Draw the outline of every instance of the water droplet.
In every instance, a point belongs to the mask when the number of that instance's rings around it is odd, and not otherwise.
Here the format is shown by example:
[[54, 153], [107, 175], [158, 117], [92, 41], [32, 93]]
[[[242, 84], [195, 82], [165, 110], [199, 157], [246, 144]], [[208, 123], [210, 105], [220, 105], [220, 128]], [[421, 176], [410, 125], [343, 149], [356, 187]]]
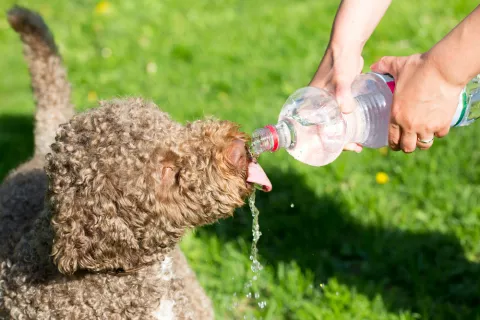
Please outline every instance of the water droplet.
[[292, 208], [294, 208], [294, 204], [292, 202], [290, 206]]

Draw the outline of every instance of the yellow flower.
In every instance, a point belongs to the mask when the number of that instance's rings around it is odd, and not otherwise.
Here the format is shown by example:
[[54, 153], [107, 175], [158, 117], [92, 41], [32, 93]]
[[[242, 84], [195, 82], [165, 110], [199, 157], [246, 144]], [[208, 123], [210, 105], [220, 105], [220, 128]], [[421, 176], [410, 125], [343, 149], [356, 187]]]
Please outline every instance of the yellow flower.
[[388, 175], [384, 172], [378, 172], [376, 175], [376, 182], [379, 184], [384, 184], [388, 182], [389, 180], [389, 179]]
[[96, 14], [103, 15], [108, 14], [111, 10], [111, 6], [110, 2], [103, 0], [99, 2], [96, 4], [94, 11]]
[[388, 147], [383, 147], [379, 149], [379, 151], [382, 156], [386, 156], [388, 153]]
[[90, 102], [94, 102], [96, 101], [98, 97], [96, 92], [95, 91], [91, 91], [88, 93], [87, 100]]
[[146, 67], [146, 69], [147, 73], [151, 74], [155, 74], [157, 71], [157, 64], [154, 62], [149, 62]]

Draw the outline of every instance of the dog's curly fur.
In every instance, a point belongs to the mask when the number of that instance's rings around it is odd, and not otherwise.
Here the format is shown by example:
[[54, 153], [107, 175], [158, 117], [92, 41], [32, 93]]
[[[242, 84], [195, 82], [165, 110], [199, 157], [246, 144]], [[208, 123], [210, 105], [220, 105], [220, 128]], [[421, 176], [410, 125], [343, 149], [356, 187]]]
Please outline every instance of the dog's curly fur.
[[252, 187], [246, 182], [249, 159], [244, 145], [248, 138], [234, 123], [209, 119], [197, 121], [183, 126], [175, 122], [154, 104], [139, 98], [119, 99], [101, 102], [99, 107], [74, 116], [66, 74], [52, 36], [40, 16], [24, 8], [16, 7], [9, 12], [9, 22], [22, 38], [37, 103], [34, 158], [9, 174], [0, 187], [0, 318], [35, 319], [213, 319], [213, 307], [177, 245], [187, 230], [231, 216], [235, 208], [244, 204], [244, 198], [252, 192]]

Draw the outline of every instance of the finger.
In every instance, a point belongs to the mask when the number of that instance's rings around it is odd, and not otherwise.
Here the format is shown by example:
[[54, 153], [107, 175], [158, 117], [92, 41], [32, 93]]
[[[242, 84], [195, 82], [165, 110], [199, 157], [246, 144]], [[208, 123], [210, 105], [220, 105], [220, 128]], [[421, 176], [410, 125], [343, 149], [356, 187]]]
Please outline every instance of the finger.
[[399, 72], [400, 61], [404, 58], [402, 57], [385, 56], [371, 66], [370, 69], [375, 72], [385, 74], [387, 73], [392, 75], [396, 79]]
[[353, 111], [355, 107], [355, 102], [351, 93], [351, 84], [343, 83], [337, 85], [335, 92], [336, 99], [342, 112], [343, 113], [347, 114], [353, 112]]
[[435, 133], [435, 136], [439, 138], [442, 138], [446, 136], [449, 132], [450, 131], [450, 127], [448, 125], [446, 128], [442, 129]]
[[363, 56], [360, 56], [360, 62], [359, 67], [357, 71], [357, 74], [363, 73], [362, 72], [364, 64], [364, 60]]
[[309, 86], [318, 88], [323, 89], [321, 88], [326, 88], [330, 85], [326, 81], [330, 79], [327, 77], [323, 77], [315, 75], [315, 76], [311, 81], [309, 84]]
[[401, 137], [400, 127], [395, 123], [391, 123], [389, 126], [389, 133], [388, 142], [389, 146], [392, 150], [396, 151], [400, 150], [400, 135]]
[[426, 150], [430, 148], [433, 144], [434, 138], [435, 137], [434, 134], [419, 134], [417, 137], [417, 147], [422, 150]]
[[413, 132], [409, 132], [403, 131], [402, 132], [400, 140], [400, 148], [406, 153], [411, 153], [415, 151], [417, 144], [417, 134]]
[[347, 151], [352, 151], [358, 153], [359, 153], [363, 150], [362, 146], [356, 143], [348, 143], [344, 146], [344, 150]]

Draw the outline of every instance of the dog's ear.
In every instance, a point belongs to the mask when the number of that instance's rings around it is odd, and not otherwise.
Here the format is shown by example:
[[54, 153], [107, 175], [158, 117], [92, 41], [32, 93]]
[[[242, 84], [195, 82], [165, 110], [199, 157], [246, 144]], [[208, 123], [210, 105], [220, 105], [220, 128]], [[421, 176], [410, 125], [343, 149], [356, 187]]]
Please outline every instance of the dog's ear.
[[233, 167], [238, 168], [242, 168], [246, 166], [247, 162], [247, 154], [245, 145], [245, 141], [244, 141], [240, 139], [236, 139], [231, 142], [227, 149], [227, 153], [226, 154], [227, 160]]
[[160, 185], [164, 186], [170, 186], [174, 183], [176, 179], [176, 175], [178, 171], [176, 163], [178, 157], [174, 152], [168, 151], [165, 155], [157, 157], [157, 161], [155, 161], [154, 165], [157, 169], [157, 175]]
[[156, 189], [159, 191], [163, 190], [164, 191], [166, 190], [174, 184], [175, 184], [178, 171], [178, 164], [177, 166], [178, 155], [170, 151], [164, 153], [159, 150], [154, 153], [151, 162], [152, 170], [155, 181]]

